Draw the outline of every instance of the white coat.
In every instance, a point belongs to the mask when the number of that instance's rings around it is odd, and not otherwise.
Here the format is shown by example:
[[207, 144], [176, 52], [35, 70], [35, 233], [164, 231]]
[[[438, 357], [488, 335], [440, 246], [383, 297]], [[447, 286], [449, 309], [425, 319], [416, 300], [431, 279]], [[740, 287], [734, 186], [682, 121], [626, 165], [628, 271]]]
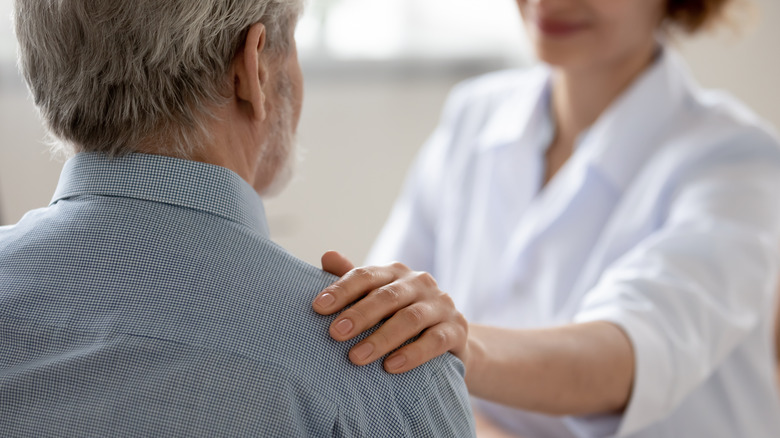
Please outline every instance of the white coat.
[[748, 110], [727, 95], [701, 90], [691, 78], [678, 54], [665, 48], [655, 63], [613, 104], [580, 140], [572, 157], [544, 189], [545, 151], [555, 132], [549, 109], [549, 71], [546, 67], [490, 74], [459, 85], [448, 100], [440, 125], [418, 157], [400, 197], [368, 260], [370, 264], [401, 260], [414, 269], [430, 271], [471, 322], [514, 328], [530, 328], [589, 321], [611, 321], [628, 334], [636, 354], [636, 377], [630, 404], [623, 415], [557, 419], [477, 401], [477, 408], [507, 428], [527, 437], [610, 436], [653, 437], [780, 437], [780, 409], [772, 338], [780, 238], [780, 150], [776, 137]]

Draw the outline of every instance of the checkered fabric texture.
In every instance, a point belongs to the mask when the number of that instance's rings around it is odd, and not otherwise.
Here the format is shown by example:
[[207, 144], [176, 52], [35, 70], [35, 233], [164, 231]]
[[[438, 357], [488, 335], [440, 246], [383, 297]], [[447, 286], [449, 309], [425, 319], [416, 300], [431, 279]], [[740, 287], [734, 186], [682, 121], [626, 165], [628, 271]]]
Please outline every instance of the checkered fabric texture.
[[28, 213], [17, 225], [0, 228], [0, 437], [191, 437], [195, 436], [320, 437], [469, 437], [475, 433], [460, 360], [446, 354], [411, 372], [396, 376], [385, 373], [379, 363], [357, 368], [346, 359], [353, 342], [337, 343], [327, 336], [332, 318], [314, 314], [310, 302], [335, 278], [295, 258], [269, 240], [261, 198], [238, 175], [218, 166], [141, 154], [112, 159], [96, 154], [79, 154], [67, 163], [51, 206]]

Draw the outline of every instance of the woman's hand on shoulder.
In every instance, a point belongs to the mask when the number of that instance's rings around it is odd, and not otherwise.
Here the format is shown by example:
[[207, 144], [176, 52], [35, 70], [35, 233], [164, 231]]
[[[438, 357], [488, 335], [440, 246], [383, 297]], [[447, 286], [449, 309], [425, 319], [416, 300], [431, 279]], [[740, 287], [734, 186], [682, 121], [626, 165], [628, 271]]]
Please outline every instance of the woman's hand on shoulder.
[[[339, 253], [331, 251], [322, 256], [322, 269], [341, 278], [318, 295], [313, 304], [314, 311], [323, 315], [332, 315], [353, 304], [336, 318], [330, 327], [330, 336], [337, 341], [347, 341], [387, 319], [375, 332], [351, 349], [348, 357], [355, 365], [366, 365], [390, 353], [384, 363], [385, 370], [394, 374], [406, 372], [449, 351], [466, 363], [468, 326], [466, 319], [457, 310], [452, 299], [438, 288], [436, 281], [429, 273], [414, 271], [401, 263], [355, 268], [351, 262]], [[404, 343], [420, 335], [415, 341], [400, 348]]]

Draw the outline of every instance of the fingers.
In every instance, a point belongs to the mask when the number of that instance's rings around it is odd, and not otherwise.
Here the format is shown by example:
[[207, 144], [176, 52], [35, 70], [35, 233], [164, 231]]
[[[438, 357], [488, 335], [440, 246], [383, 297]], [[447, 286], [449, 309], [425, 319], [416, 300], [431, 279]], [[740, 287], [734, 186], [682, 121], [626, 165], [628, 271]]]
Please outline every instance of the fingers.
[[[367, 267], [352, 269], [318, 295], [313, 304], [314, 310], [318, 313], [324, 315], [334, 314], [376, 289], [391, 283], [404, 273], [404, 269], [410, 271], [403, 265], [392, 264], [387, 266], [379, 267]], [[329, 256], [329, 263], [333, 256]]]
[[468, 324], [463, 316], [454, 308], [454, 304], [449, 296], [443, 294], [433, 299], [415, 303], [405, 307], [397, 312], [372, 334], [353, 348], [349, 355], [351, 361], [358, 366], [370, 363], [395, 350], [406, 342], [422, 333], [418, 339], [395, 352], [385, 362], [385, 367], [389, 372], [402, 373], [414, 368], [448, 351], [461, 350], [466, 341], [468, 333]]
[[344, 275], [355, 267], [352, 262], [339, 252], [333, 251], [328, 251], [321, 258], [322, 269], [327, 272], [340, 277]]
[[429, 303], [415, 303], [400, 310], [368, 337], [350, 350], [349, 358], [355, 365], [364, 365], [372, 362], [395, 350], [408, 340], [417, 336], [425, 329], [440, 322], [444, 316]]
[[[338, 252], [328, 252], [322, 258], [323, 269], [343, 276], [319, 294], [313, 305], [314, 310], [323, 315], [332, 315], [352, 305], [335, 319], [330, 327], [330, 336], [337, 341], [349, 340], [386, 320], [377, 330], [350, 350], [349, 359], [357, 365], [365, 365], [390, 354], [385, 363], [385, 369], [392, 373], [402, 373], [414, 368], [450, 350], [463, 360], [469, 356], [467, 342], [468, 324], [462, 314], [458, 312], [452, 299], [439, 289], [435, 280], [429, 273], [413, 271], [401, 263], [352, 269], [352, 263]], [[419, 335], [415, 341], [403, 347], [398, 347]]]
[[[397, 312], [401, 315], [393, 318], [405, 320], [414, 319], [405, 327], [413, 327], [417, 329], [412, 335], [413, 337], [427, 327], [438, 322], [437, 316], [440, 312], [436, 309], [427, 309], [427, 302], [434, 301], [440, 297], [450, 298], [438, 289], [435, 281], [428, 273], [412, 271], [402, 265], [392, 265], [372, 272], [378, 284], [382, 284], [350, 308], [346, 310], [331, 324], [330, 331], [331, 337], [338, 341], [348, 340], [373, 327]], [[402, 343], [398, 342], [391, 348], [378, 348], [381, 355], [387, 354], [391, 349], [396, 347]], [[401, 277], [388, 285], [386, 280], [395, 276]], [[359, 269], [351, 272], [359, 272]], [[409, 336], [403, 340], [409, 340]]]
[[465, 342], [467, 334], [460, 326], [448, 322], [437, 325], [428, 329], [414, 342], [401, 348], [388, 357], [384, 363], [384, 367], [387, 372], [394, 374], [404, 373], [417, 367], [453, 349], [455, 346]]
[[[375, 289], [359, 302], [343, 312], [331, 325], [330, 330], [331, 337], [338, 341], [348, 340], [369, 329], [396, 312], [406, 315], [416, 312], [417, 307], [411, 306], [411, 309], [406, 307], [415, 302], [416, 292], [411, 284], [407, 282], [394, 282]], [[421, 327], [413, 336], [420, 332], [425, 327]]]

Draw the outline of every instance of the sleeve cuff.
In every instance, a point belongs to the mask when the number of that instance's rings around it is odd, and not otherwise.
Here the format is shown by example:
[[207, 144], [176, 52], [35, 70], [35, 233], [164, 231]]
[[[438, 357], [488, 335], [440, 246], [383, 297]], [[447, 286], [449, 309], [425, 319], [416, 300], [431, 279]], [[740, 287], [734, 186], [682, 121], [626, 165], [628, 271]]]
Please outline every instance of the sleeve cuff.
[[[615, 434], [616, 437], [628, 436], [643, 429], [667, 415], [669, 396], [668, 390], [673, 384], [673, 372], [667, 348], [662, 338], [657, 334], [656, 330], [641, 317], [640, 312], [634, 313], [629, 310], [603, 307], [587, 309], [579, 313], [574, 320], [579, 323], [602, 321], [610, 322], [620, 327], [628, 336], [633, 346], [635, 358], [635, 377], [630, 401]], [[590, 420], [582, 419], [586, 423]]]

